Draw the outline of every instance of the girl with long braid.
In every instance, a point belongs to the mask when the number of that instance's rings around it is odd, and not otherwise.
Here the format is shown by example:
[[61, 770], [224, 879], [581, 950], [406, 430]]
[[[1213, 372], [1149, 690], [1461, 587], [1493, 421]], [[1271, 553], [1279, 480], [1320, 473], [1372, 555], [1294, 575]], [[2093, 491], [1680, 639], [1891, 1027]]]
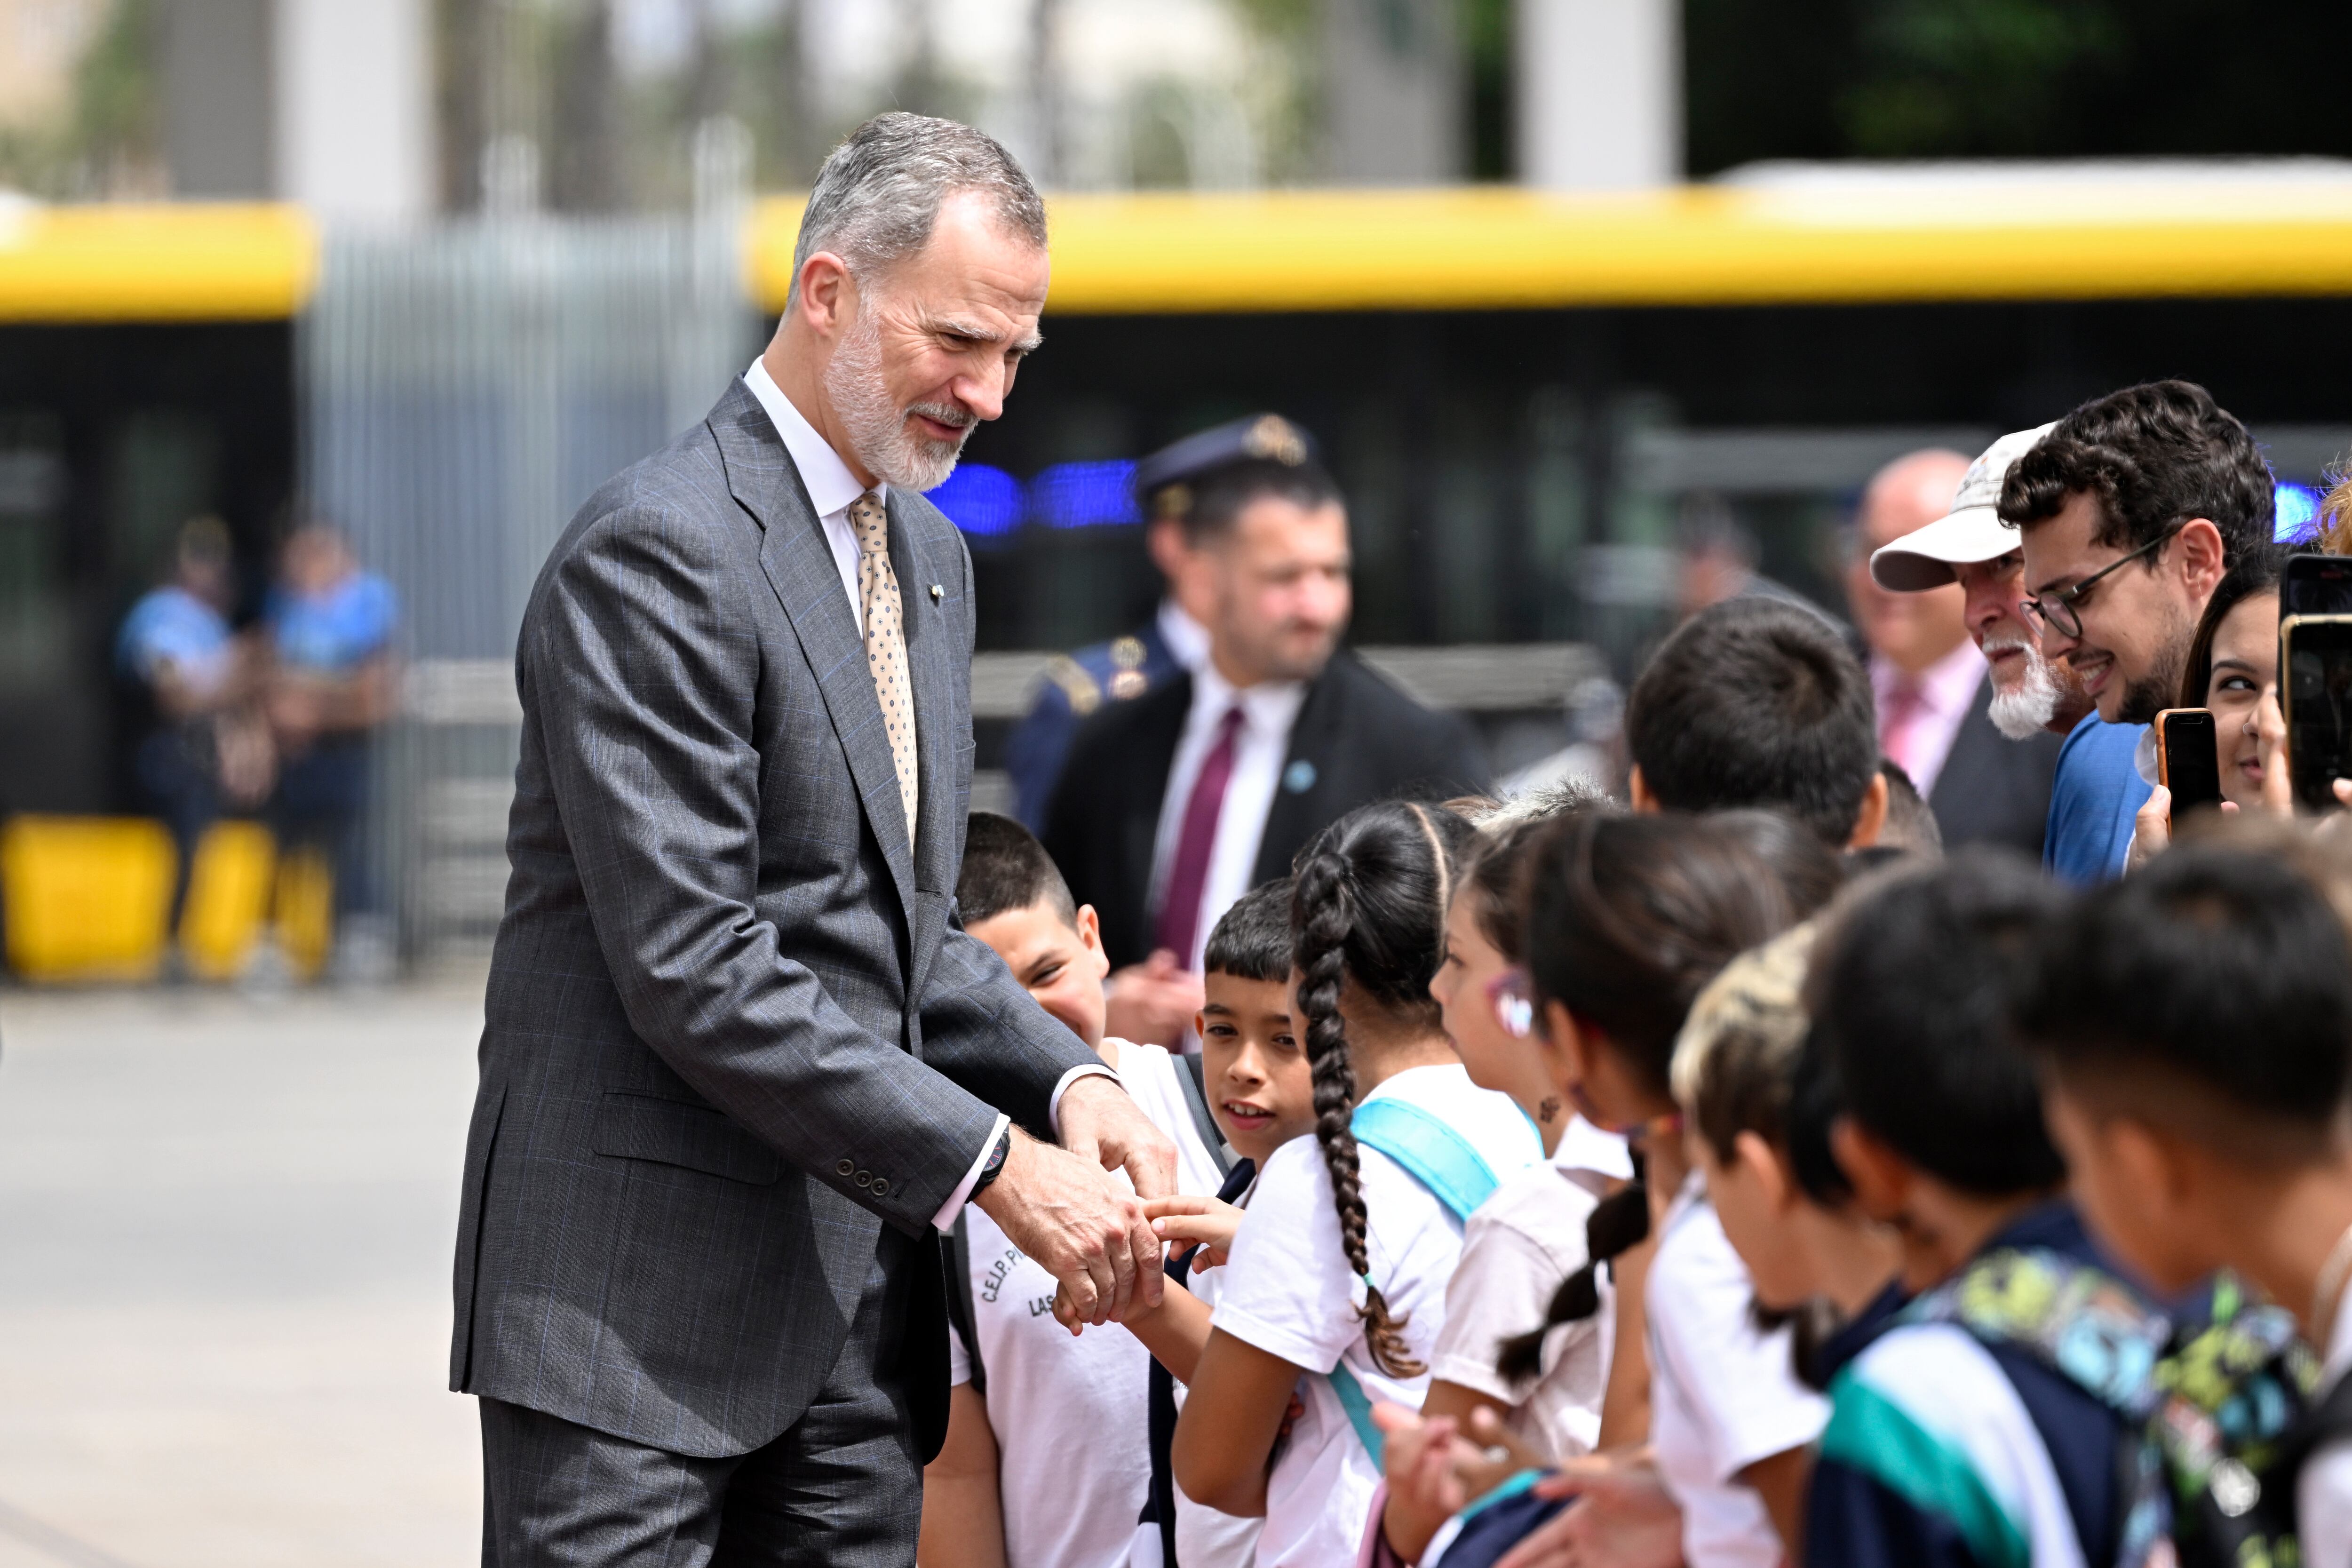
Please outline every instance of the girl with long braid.
[[1370, 1405], [1382, 1400], [1419, 1409], [1461, 1244], [1464, 1205], [1543, 1156], [1533, 1123], [1507, 1096], [1475, 1086], [1451, 1047], [1429, 986], [1443, 958], [1444, 917], [1473, 830], [1458, 817], [1435, 807], [1389, 802], [1355, 811], [1318, 837], [1297, 863], [1293, 910], [1295, 1018], [1300, 1023], [1315, 1088], [1316, 1136], [1282, 1146], [1269, 1159], [1232, 1247], [1223, 1285], [1173, 1441], [1174, 1477], [1189, 1497], [1229, 1513], [1266, 1517], [1256, 1560], [1261, 1568], [1344, 1568], [1354, 1562], [1381, 1473]]

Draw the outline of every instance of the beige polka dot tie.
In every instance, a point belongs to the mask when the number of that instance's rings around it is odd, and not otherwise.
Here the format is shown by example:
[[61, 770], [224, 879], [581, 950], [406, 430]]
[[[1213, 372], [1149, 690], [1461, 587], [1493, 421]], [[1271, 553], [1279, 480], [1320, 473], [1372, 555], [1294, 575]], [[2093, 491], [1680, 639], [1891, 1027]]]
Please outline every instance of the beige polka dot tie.
[[850, 505], [847, 513], [859, 546], [858, 574], [865, 646], [900, 787], [910, 845], [915, 836], [918, 802], [918, 757], [914, 706], [906, 655], [900, 588], [888, 554], [887, 513], [880, 497], [870, 489]]

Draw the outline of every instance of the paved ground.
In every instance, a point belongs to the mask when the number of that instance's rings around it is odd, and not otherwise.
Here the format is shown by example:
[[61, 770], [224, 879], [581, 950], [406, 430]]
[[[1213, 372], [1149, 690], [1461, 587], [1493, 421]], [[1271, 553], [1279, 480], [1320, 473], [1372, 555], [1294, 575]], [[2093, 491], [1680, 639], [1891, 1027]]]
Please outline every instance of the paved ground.
[[445, 1392], [449, 1251], [479, 1011], [479, 979], [396, 991], [264, 1002], [206, 993], [0, 994], [0, 1568], [450, 1568], [478, 1559], [478, 1456], [470, 1402]]

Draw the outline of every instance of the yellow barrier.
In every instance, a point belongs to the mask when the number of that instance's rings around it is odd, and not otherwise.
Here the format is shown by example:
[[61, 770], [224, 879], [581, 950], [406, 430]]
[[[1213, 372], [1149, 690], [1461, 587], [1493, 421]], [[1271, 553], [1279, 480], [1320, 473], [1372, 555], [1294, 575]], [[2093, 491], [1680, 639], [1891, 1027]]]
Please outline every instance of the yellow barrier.
[[296, 313], [310, 296], [319, 263], [318, 235], [303, 209], [285, 204], [151, 203], [0, 207], [0, 321], [158, 321], [285, 319]]
[[160, 966], [176, 858], [170, 837], [162, 825], [149, 820], [20, 816], [0, 826], [0, 898], [5, 898], [7, 961], [17, 974], [37, 981], [114, 981], [151, 979]]
[[[1047, 315], [1322, 310], [1453, 310], [2352, 294], [2352, 184], [2286, 180], [2255, 172], [2240, 180], [2179, 183], [2108, 177], [1804, 188], [1718, 184], [1625, 194], [1559, 195], [1509, 187], [1059, 195], [1047, 200], [1054, 270]], [[802, 198], [774, 196], [756, 205], [748, 246], [752, 295], [765, 310], [780, 310], [789, 291]]]
[[[0, 900], [5, 900], [7, 963], [21, 977], [42, 984], [151, 980], [161, 970], [176, 856], [163, 826], [150, 820], [23, 816], [0, 827]], [[255, 822], [229, 820], [213, 824], [198, 845], [179, 935], [183, 957], [192, 978], [231, 980], [243, 973], [264, 933], [273, 930], [295, 978], [313, 978], [323, 969], [332, 947], [332, 873], [324, 858], [312, 849], [280, 858], [269, 831]]]

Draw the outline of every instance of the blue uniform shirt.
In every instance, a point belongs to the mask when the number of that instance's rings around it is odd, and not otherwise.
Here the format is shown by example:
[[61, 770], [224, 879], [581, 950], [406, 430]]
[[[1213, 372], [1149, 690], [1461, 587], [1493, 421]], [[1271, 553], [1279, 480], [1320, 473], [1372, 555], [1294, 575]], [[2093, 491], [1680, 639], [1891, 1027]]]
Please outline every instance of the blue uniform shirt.
[[386, 648], [393, 637], [399, 615], [396, 592], [382, 578], [363, 571], [353, 573], [322, 595], [310, 596], [279, 590], [272, 594], [265, 611], [278, 659], [288, 666], [329, 674], [347, 674]]
[[2135, 816], [2152, 791], [2137, 771], [2137, 753], [2147, 725], [2105, 723], [2093, 711], [2068, 736], [2061, 751], [2054, 773], [2043, 850], [2044, 868], [2066, 883], [2084, 887], [2121, 876], [2135, 830]]

